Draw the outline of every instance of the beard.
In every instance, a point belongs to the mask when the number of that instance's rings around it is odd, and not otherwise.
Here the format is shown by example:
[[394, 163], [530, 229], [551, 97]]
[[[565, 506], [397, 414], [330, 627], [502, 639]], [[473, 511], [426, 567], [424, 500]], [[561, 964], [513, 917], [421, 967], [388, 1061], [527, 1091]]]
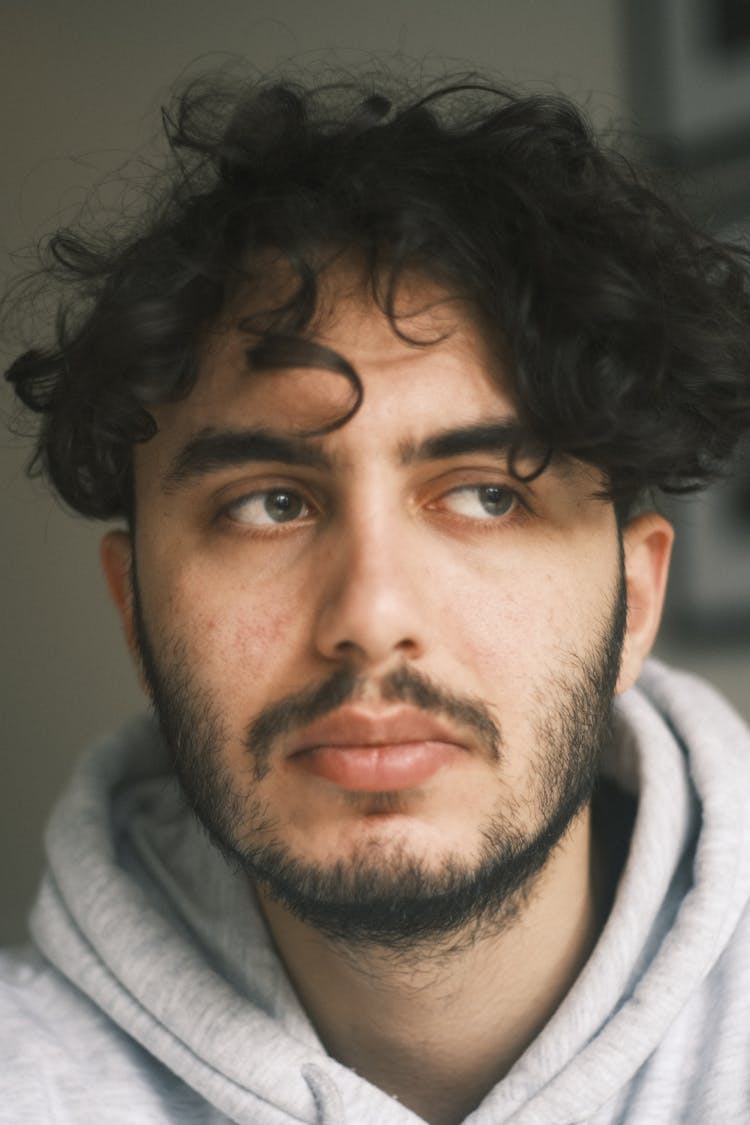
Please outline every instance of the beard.
[[[228, 727], [209, 692], [201, 687], [189, 663], [185, 645], [177, 639], [168, 644], [169, 658], [157, 660], [144, 617], [134, 568], [133, 604], [140, 659], [158, 721], [186, 801], [212, 842], [230, 864], [244, 872], [281, 905], [331, 939], [346, 946], [370, 946], [406, 955], [432, 947], [458, 947], [484, 933], [497, 933], [513, 921], [573, 820], [592, 799], [601, 753], [612, 737], [613, 704], [627, 617], [624, 573], [621, 565], [620, 581], [600, 634], [585, 654], [565, 654], [534, 691], [533, 743], [528, 749], [535, 825], [530, 830], [520, 812], [530, 804], [506, 796], [481, 830], [481, 848], [471, 861], [459, 855], [445, 859], [438, 869], [411, 853], [405, 845], [362, 844], [347, 857], [325, 865], [294, 856], [276, 831], [273, 812], [255, 791], [269, 771], [278, 739], [364, 695], [365, 680], [346, 667], [309, 690], [286, 696], [257, 714], [244, 736], [247, 770], [236, 778], [225, 765]], [[482, 699], [457, 695], [406, 664], [378, 682], [380, 699], [403, 702], [469, 726], [490, 760], [503, 763], [503, 731]], [[400, 793], [346, 794], [353, 803], [366, 796], [368, 813], [399, 811]]]

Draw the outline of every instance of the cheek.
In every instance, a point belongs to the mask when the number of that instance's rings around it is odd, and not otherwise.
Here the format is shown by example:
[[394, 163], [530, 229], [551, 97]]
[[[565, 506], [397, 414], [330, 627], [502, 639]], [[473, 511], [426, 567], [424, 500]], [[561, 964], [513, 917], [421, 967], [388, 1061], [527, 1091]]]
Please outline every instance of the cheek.
[[[500, 671], [504, 677], [523, 662], [524, 657], [548, 635], [553, 624], [551, 612], [539, 592], [533, 599], [523, 588], [518, 576], [505, 569], [501, 574], [485, 576], [470, 582], [457, 580], [453, 585], [446, 618], [449, 637], [455, 638], [453, 646], [462, 659], [477, 671], [495, 675]], [[544, 590], [544, 582], [540, 581], [540, 588]]]
[[300, 630], [299, 613], [288, 608], [290, 599], [274, 597], [266, 588], [243, 581], [227, 582], [226, 576], [186, 568], [181, 574], [172, 576], [168, 584], [170, 592], [157, 619], [162, 624], [162, 635], [176, 640], [190, 652], [191, 663], [209, 679], [217, 675], [224, 679], [229, 669], [254, 682], [263, 677], [264, 670], [274, 667], [295, 645], [294, 638]]
[[504, 567], [501, 573], [482, 575], [479, 581], [454, 583], [447, 623], [449, 635], [455, 639], [463, 663], [478, 674], [485, 683], [496, 683], [512, 695], [527, 692], [529, 685], [546, 672], [553, 672], [563, 654], [578, 653], [600, 629], [600, 621], [606, 612], [608, 592], [602, 588], [601, 574], [593, 581], [586, 581], [572, 571], [566, 572], [558, 565]]
[[222, 638], [228, 659], [239, 660], [248, 668], [258, 669], [276, 662], [290, 646], [296, 620], [295, 615], [264, 607], [251, 606], [244, 613], [240, 607], [216, 625], [216, 635]]
[[491, 589], [479, 600], [466, 594], [456, 599], [455, 612], [449, 620], [446, 649], [452, 668], [456, 668], [456, 680], [466, 692], [480, 697], [493, 708], [506, 734], [510, 734], [529, 705], [529, 690], [535, 676], [540, 674], [539, 636], [547, 631], [538, 621], [531, 621], [522, 599], [508, 592]]

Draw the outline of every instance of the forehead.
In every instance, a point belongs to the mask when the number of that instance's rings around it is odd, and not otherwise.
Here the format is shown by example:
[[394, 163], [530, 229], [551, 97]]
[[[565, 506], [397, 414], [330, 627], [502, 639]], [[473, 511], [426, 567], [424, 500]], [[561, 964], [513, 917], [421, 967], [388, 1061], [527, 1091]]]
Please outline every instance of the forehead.
[[[469, 424], [482, 414], [512, 418], [514, 409], [502, 361], [492, 349], [467, 303], [452, 297], [436, 284], [414, 278], [403, 281], [398, 291], [393, 321], [388, 318], [365, 290], [344, 273], [325, 279], [309, 336], [342, 357], [355, 371], [363, 392], [363, 402], [350, 422], [324, 439], [334, 445], [348, 438], [348, 432], [376, 428], [379, 441], [419, 439], [438, 424]], [[348, 413], [355, 402], [355, 386], [340, 373], [322, 368], [289, 367], [267, 370], [253, 365], [247, 357], [257, 339], [241, 327], [247, 311], [254, 313], [254, 305], [236, 306], [206, 340], [197, 381], [186, 399], [153, 408], [159, 431], [154, 443], [167, 447], [183, 442], [201, 430], [249, 425], [300, 434], [323, 429]]]

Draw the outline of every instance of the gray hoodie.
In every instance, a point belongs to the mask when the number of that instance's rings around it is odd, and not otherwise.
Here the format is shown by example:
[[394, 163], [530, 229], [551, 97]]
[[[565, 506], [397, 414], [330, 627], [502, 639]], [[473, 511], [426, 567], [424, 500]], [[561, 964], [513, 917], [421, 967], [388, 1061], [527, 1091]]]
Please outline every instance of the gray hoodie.
[[[31, 920], [34, 948], [0, 957], [0, 1122], [72, 1125], [239, 1122], [245, 1125], [414, 1125], [422, 1119], [326, 1054], [283, 972], [243, 876], [228, 867], [185, 810], [152, 719], [139, 719], [85, 757], [50, 822], [47, 839], [49, 864]], [[617, 703], [617, 736], [603, 771], [639, 802], [630, 847], [609, 918], [585, 969], [541, 1033], [504, 1078], [466, 1119], [466, 1125], [568, 1125], [572, 1123], [747, 1123], [750, 1114], [750, 732], [712, 688], [652, 662], [635, 688]]]

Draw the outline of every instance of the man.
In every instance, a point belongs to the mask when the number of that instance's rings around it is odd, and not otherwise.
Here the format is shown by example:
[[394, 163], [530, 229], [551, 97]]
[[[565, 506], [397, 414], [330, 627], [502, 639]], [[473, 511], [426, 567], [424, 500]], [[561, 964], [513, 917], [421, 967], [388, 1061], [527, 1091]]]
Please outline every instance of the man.
[[698, 233], [597, 145], [577, 112], [563, 100], [521, 97], [477, 83], [433, 91], [418, 102], [342, 87], [305, 91], [289, 86], [187, 91], [167, 120], [174, 176], [128, 234], [92, 242], [63, 231], [51, 253], [75, 294], [51, 346], [23, 354], [8, 373], [22, 400], [42, 417], [37, 459], [68, 504], [86, 515], [125, 521], [103, 537], [102, 564], [158, 723], [139, 719], [84, 758], [49, 827], [47, 872], [32, 917], [33, 952], [3, 962], [2, 1120], [81, 1122], [513, 1123], [742, 1121], [750, 1111], [750, 942], [749, 732], [708, 686], [646, 660], [658, 629], [673, 533], [649, 497], [712, 480], [750, 423], [748, 287], [741, 256]]

